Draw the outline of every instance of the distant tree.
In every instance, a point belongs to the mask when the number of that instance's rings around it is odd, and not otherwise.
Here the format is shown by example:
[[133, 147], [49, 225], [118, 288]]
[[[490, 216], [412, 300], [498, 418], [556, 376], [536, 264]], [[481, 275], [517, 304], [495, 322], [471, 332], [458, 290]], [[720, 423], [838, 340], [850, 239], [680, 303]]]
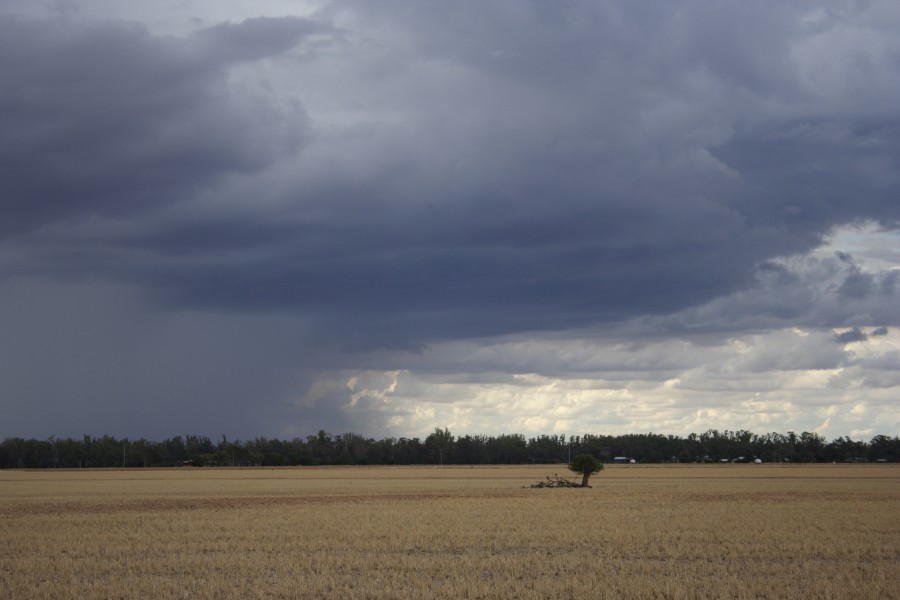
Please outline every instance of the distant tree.
[[581, 474], [582, 478], [581, 487], [590, 487], [588, 483], [591, 475], [602, 470], [604, 468], [603, 464], [591, 455], [587, 454], [581, 454], [574, 457], [567, 467], [572, 471]]
[[433, 461], [443, 465], [453, 447], [454, 441], [454, 437], [447, 428], [441, 429], [436, 427], [434, 432], [425, 438], [425, 446]]
[[490, 462], [496, 464], [519, 464], [531, 462], [528, 452], [526, 438], [520, 434], [501, 434], [496, 437], [489, 437], [486, 445]]

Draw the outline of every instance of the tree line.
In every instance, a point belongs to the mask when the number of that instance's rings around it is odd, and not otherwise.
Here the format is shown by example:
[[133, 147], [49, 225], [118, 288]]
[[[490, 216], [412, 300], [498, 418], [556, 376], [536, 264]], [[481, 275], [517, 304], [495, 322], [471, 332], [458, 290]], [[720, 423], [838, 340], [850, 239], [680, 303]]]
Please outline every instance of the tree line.
[[867, 442], [841, 437], [828, 441], [815, 432], [757, 434], [746, 431], [710, 430], [685, 437], [650, 433], [615, 435], [542, 435], [528, 438], [520, 434], [454, 436], [448, 429], [437, 428], [426, 437], [373, 439], [352, 433], [332, 435], [324, 431], [306, 437], [283, 440], [259, 437], [252, 440], [229, 440], [225, 435], [217, 442], [200, 435], [177, 436], [161, 441], [84, 435], [80, 438], [51, 438], [43, 440], [8, 437], [0, 445], [0, 468], [92, 468], [115, 467], [357, 465], [462, 464], [544, 464], [567, 463], [576, 455], [588, 454], [606, 462], [622, 461], [644, 463], [685, 462], [750, 462], [758, 459], [764, 462], [900, 462], [900, 437], [877, 435]]

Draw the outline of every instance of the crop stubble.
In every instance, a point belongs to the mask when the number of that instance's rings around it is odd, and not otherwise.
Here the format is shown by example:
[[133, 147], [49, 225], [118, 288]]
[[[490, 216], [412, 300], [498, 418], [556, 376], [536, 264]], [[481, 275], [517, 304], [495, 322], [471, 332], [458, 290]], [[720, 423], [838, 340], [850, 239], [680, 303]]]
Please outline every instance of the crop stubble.
[[592, 479], [593, 489], [529, 489], [522, 487], [565, 469], [562, 465], [519, 467], [403, 467], [0, 472], [0, 598], [792, 598], [900, 598], [900, 465], [815, 465], [613, 466]]

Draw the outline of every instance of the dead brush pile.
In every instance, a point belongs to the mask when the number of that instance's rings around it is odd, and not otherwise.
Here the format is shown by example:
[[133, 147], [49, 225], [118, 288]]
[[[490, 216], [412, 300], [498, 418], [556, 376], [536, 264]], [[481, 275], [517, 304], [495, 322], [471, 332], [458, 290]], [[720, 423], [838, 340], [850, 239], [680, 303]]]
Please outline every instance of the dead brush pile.
[[547, 476], [545, 480], [542, 480], [525, 487], [530, 488], [579, 488], [583, 487], [580, 483], [574, 480], [561, 477], [555, 475], [553, 476]]

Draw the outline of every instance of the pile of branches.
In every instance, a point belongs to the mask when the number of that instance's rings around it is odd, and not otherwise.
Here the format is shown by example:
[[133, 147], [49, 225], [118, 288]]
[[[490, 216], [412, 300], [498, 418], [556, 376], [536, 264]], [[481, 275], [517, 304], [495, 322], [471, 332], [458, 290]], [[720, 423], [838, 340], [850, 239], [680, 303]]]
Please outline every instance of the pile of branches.
[[545, 480], [539, 481], [527, 487], [532, 488], [578, 488], [582, 487], [580, 483], [573, 480], [553, 475], [555, 476], [547, 476]]

